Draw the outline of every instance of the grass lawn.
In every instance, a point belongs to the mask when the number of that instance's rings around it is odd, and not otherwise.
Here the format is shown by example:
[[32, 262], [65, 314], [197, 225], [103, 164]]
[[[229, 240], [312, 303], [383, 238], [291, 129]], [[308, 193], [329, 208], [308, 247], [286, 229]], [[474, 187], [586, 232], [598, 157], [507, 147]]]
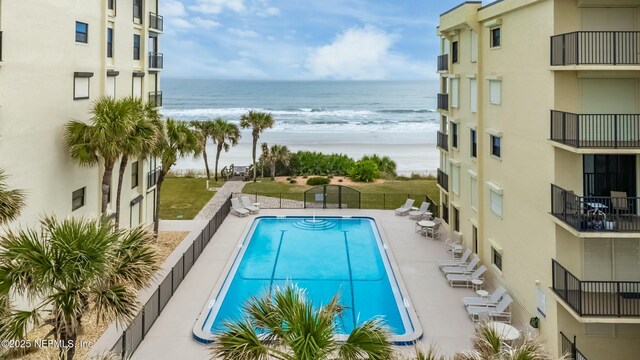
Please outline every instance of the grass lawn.
[[[184, 220], [193, 219], [216, 192], [206, 190], [206, 179], [198, 178], [188, 178], [168, 177], [163, 181], [159, 218], [167, 220], [174, 220], [179, 219]], [[212, 180], [209, 185], [211, 187], [223, 186], [223, 182], [216, 182]]]

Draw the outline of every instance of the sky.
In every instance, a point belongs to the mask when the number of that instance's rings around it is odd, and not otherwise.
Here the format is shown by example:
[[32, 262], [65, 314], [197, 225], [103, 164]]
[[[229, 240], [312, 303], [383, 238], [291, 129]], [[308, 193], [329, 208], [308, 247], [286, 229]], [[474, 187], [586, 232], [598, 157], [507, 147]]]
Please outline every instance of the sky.
[[164, 18], [164, 33], [158, 42], [164, 55], [164, 78], [248, 79], [284, 80], [418, 80], [435, 78], [435, 61], [439, 51], [436, 30], [439, 14], [459, 4], [463, 0], [160, 0], [160, 13]]

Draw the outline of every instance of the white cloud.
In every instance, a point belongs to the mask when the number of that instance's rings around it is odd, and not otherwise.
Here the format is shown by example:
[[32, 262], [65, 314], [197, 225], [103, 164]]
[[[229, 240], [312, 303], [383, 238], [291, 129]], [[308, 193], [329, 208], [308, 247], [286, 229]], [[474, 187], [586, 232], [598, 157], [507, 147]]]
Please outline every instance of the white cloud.
[[375, 28], [371, 27], [359, 28], [355, 27], [349, 29], [338, 35], [332, 43], [315, 49], [307, 60], [306, 66], [313, 75], [322, 78], [351, 79], [384, 79], [388, 73], [387, 65], [394, 56], [389, 52], [393, 41], [393, 36]]
[[199, 27], [206, 29], [210, 29], [221, 26], [221, 24], [215, 20], [197, 17], [192, 19], [193, 24], [194, 24]]
[[169, 18], [168, 20], [167, 18], [168, 25], [167, 23], [169, 29], [174, 28], [180, 30], [189, 29], [194, 28], [194, 24], [182, 18]]
[[244, 11], [246, 8], [244, 4], [244, 0], [197, 0], [196, 5], [189, 6], [189, 9], [198, 12], [208, 14], [217, 14], [221, 13], [226, 9], [234, 11], [239, 13]]
[[174, 0], [163, 0], [162, 5], [162, 15], [168, 17], [182, 17], [187, 15], [185, 8], [182, 2]]
[[230, 33], [238, 36], [242, 38], [254, 38], [259, 37], [259, 34], [252, 30], [245, 30], [234, 28], [229, 28], [228, 31]]

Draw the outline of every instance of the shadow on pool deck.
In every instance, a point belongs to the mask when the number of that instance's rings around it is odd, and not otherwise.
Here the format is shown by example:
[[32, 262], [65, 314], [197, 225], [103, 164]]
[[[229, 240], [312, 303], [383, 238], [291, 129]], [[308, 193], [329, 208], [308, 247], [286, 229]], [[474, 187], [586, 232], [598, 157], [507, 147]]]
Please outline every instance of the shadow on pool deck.
[[[450, 354], [467, 349], [473, 336], [473, 323], [469, 318], [462, 303], [462, 297], [475, 295], [471, 289], [451, 288], [438, 268], [438, 261], [451, 258], [444, 248], [444, 240], [449, 236], [443, 231], [439, 240], [431, 240], [414, 232], [415, 221], [404, 217], [398, 217], [390, 210], [316, 210], [316, 215], [360, 215], [374, 217], [382, 234], [390, 246], [404, 282], [423, 329], [422, 347], [426, 348], [431, 344], [435, 344], [441, 353]], [[230, 215], [214, 236], [163, 311], [135, 353], [133, 359], [143, 360], [160, 359], [209, 359], [209, 352], [205, 346], [192, 339], [192, 331], [196, 320], [207, 302], [211, 293], [241, 237], [256, 216], [241, 218]], [[264, 210], [258, 215], [311, 215], [314, 210]], [[413, 347], [407, 346], [402, 351], [413, 352]]]

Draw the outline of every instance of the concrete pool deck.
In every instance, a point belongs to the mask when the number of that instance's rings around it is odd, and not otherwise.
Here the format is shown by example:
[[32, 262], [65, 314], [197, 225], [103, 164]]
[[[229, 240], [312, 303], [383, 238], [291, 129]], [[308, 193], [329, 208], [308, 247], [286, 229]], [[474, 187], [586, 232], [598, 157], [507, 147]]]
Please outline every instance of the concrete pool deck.
[[[443, 230], [439, 239], [434, 241], [416, 233], [414, 229], [415, 221], [404, 217], [395, 216], [392, 210], [279, 209], [273, 210], [262, 209], [259, 215], [310, 215], [369, 216], [375, 218], [382, 234], [389, 246], [399, 268], [406, 287], [423, 329], [423, 337], [420, 344], [425, 349], [434, 343], [442, 354], [452, 354], [469, 348], [474, 327], [462, 303], [462, 297], [476, 295], [470, 288], [451, 288], [438, 268], [438, 262], [450, 258], [443, 245], [447, 235]], [[215, 286], [241, 237], [256, 216], [240, 218], [229, 215], [200, 256], [134, 354], [133, 359], [143, 360], [180, 358], [193, 360], [210, 358], [206, 345], [198, 343], [192, 337], [193, 326]], [[404, 347], [406, 351], [413, 352], [413, 347]]]

